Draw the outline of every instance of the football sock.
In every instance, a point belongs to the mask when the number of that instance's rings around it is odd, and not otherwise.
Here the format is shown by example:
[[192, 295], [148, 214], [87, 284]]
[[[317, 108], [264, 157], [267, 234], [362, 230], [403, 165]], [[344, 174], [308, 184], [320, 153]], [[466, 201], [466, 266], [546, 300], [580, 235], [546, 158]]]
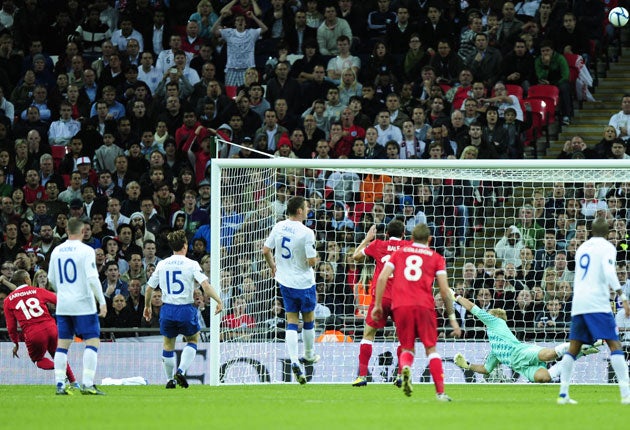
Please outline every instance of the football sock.
[[192, 363], [196, 355], [197, 349], [197, 344], [189, 342], [184, 348], [182, 352], [181, 358], [178, 370], [182, 370], [181, 371], [184, 375]]
[[549, 373], [552, 381], [559, 377], [561, 372], [561, 363], [555, 363], [555, 364], [551, 366], [548, 370]]
[[174, 376], [174, 372], [176, 365], [176, 360], [175, 356], [174, 351], [169, 351], [163, 350], [162, 355], [162, 366], [167, 380], [171, 380]]
[[94, 378], [97, 365], [97, 346], [85, 346], [83, 357], [83, 373], [82, 382], [85, 386], [90, 387], [94, 384]]
[[298, 341], [297, 324], [292, 324], [288, 323], [285, 335], [286, 350], [292, 363], [298, 363]]
[[314, 322], [305, 322], [303, 326], [302, 334], [304, 345], [304, 356], [308, 359], [313, 358], [314, 354], [314, 343], [315, 337]]
[[630, 394], [628, 367], [624, 354], [623, 350], [611, 351], [610, 362], [615, 372], [618, 382], [621, 395], [622, 398], [628, 397]]
[[436, 393], [440, 394], [444, 393], [444, 374], [442, 361], [440, 355], [437, 353], [431, 353], [428, 358], [429, 360], [429, 369], [435, 385]]
[[67, 355], [68, 349], [58, 348], [55, 353], [54, 359], [55, 379], [57, 385], [61, 384], [63, 386], [65, 380], [66, 372], [65, 370], [67, 366]]
[[404, 368], [406, 366], [412, 367], [414, 359], [414, 353], [411, 351], [405, 350], [401, 352], [400, 357], [400, 369]]
[[364, 339], [360, 342], [359, 361], [359, 376], [367, 376], [368, 372], [369, 361], [371, 357], [373, 349], [373, 342], [369, 340]]
[[54, 362], [50, 359], [46, 357], [45, 357], [34, 363], [38, 366], [37, 367], [41, 369], [48, 370], [54, 369]]
[[560, 375], [560, 395], [569, 397], [569, 388], [574, 365], [575, 358], [572, 354], [567, 352], [564, 355], [560, 364], [561, 368]]
[[558, 345], [554, 347], [554, 349], [558, 358], [560, 358], [568, 351], [570, 343], [569, 342], [565, 342], [563, 343]]
[[397, 351], [397, 358], [398, 364], [397, 369], [397, 373], [399, 376], [402, 372], [402, 366], [400, 360], [401, 359], [402, 347], [399, 345], [398, 344]]

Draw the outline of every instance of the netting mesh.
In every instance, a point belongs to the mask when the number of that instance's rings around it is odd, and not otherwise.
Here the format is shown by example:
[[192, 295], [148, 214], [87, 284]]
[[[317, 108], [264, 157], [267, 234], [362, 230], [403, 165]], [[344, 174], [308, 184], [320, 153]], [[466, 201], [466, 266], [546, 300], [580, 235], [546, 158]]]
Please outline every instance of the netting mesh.
[[[221, 169], [221, 232], [220, 287], [228, 309], [242, 308], [235, 321], [222, 317], [221, 341], [239, 341], [248, 343], [221, 349], [236, 365], [226, 375], [226, 382], [250, 381], [250, 377], [237, 371], [241, 366], [250, 369], [252, 356], [259, 363], [275, 363], [266, 367], [271, 382], [290, 380], [283, 343], [285, 323], [281, 297], [261, 254], [262, 244], [275, 223], [285, 218], [286, 201], [295, 194], [307, 197], [311, 209], [306, 224], [315, 231], [320, 261], [316, 268], [318, 303], [316, 310], [317, 350], [331, 354], [311, 374], [315, 382], [348, 382], [356, 376], [358, 348], [364, 329], [364, 320], [372, 299], [369, 290], [375, 263], [368, 258], [357, 261], [352, 258], [372, 225], [378, 227], [376, 239], [382, 240], [389, 222], [397, 218], [404, 222], [407, 237], [417, 223], [426, 223], [432, 231], [432, 246], [447, 258], [450, 285], [484, 309], [499, 307], [506, 311], [510, 328], [520, 340], [552, 345], [566, 340], [571, 321], [570, 314], [575, 249], [588, 237], [589, 223], [595, 216], [605, 216], [611, 224], [610, 240], [618, 247], [619, 277], [625, 285], [628, 243], [626, 212], [630, 183], [625, 183], [624, 169], [550, 169], [527, 167], [487, 168], [370, 167], [349, 165], [346, 169], [313, 159], [307, 168], [304, 161], [278, 166], [271, 159], [267, 168], [228, 167]], [[482, 362], [488, 350], [484, 325], [459, 306], [455, 309], [464, 333], [462, 340], [453, 340], [440, 297], [435, 294], [441, 353], [448, 361], [456, 351], [464, 352]], [[377, 334], [378, 352], [373, 355], [370, 367], [371, 375], [392, 357], [395, 363], [395, 329], [391, 323]], [[580, 369], [582, 381], [606, 382], [604, 354], [595, 354]], [[457, 381], [463, 376], [453, 368], [446, 380]], [[611, 305], [617, 312], [619, 301], [611, 297]], [[385, 382], [389, 377], [374, 377]]]

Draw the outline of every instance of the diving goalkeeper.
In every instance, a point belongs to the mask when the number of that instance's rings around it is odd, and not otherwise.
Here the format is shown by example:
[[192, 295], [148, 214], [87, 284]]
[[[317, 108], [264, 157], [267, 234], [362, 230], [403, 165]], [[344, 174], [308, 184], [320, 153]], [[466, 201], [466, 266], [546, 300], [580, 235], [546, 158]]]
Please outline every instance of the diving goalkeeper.
[[[550, 382], [560, 376], [560, 368], [558, 362], [548, 369], [546, 363], [560, 359], [568, 350], [569, 342], [562, 343], [552, 348], [544, 347], [520, 342], [509, 329], [506, 322], [506, 312], [502, 309], [491, 309], [488, 313], [467, 299], [461, 296], [457, 296], [453, 299], [483, 322], [487, 330], [487, 335], [491, 348], [491, 352], [487, 357], [484, 364], [470, 364], [462, 354], [457, 353], [454, 358], [455, 364], [465, 370], [470, 370], [485, 375], [489, 374], [501, 363], [508, 366], [514, 371], [522, 375], [531, 382], [542, 383]], [[581, 354], [586, 355], [599, 352], [598, 346], [602, 344], [599, 340], [595, 345], [583, 345]]]

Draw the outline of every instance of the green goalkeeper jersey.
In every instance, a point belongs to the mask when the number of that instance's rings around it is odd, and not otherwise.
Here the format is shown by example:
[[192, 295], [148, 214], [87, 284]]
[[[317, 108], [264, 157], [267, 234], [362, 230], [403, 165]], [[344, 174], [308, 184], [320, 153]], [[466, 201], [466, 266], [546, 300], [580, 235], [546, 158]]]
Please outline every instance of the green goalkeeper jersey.
[[488, 371], [492, 371], [498, 364], [499, 362], [511, 367], [512, 354], [515, 349], [522, 344], [514, 335], [508, 327], [505, 321], [492, 315], [475, 305], [471, 310], [472, 314], [481, 320], [487, 328], [487, 334], [489, 342], [491, 346], [491, 351], [486, 360], [485, 367]]

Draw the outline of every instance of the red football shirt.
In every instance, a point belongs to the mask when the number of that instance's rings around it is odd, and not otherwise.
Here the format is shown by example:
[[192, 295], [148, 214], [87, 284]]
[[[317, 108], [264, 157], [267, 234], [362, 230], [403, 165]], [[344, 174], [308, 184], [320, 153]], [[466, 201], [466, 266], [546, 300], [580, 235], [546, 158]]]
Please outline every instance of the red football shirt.
[[39, 324], [50, 323], [55, 324], [55, 321], [50, 314], [46, 305], [48, 303], [56, 304], [57, 296], [53, 293], [45, 289], [25, 285], [18, 288], [6, 297], [3, 305], [5, 314], [8, 332], [11, 339], [14, 343], [18, 342], [17, 322], [26, 336], [30, 329], [39, 328]]
[[391, 287], [392, 309], [402, 306], [419, 306], [434, 309], [433, 286], [436, 275], [441, 274], [446, 274], [446, 263], [442, 256], [427, 246], [415, 243], [410, 246], [406, 246], [393, 253], [386, 264], [394, 268], [393, 277], [393, 282]]
[[[383, 240], [377, 239], [373, 241], [363, 250], [364, 254], [374, 259], [375, 263], [375, 269], [373, 279], [370, 288], [370, 294], [375, 297], [376, 282], [385, 264], [389, 259], [392, 253], [402, 247], [410, 245], [414, 242], [397, 238], [389, 238], [391, 239]], [[387, 282], [387, 286], [383, 296], [385, 298], [390, 298], [391, 283], [391, 279]]]

